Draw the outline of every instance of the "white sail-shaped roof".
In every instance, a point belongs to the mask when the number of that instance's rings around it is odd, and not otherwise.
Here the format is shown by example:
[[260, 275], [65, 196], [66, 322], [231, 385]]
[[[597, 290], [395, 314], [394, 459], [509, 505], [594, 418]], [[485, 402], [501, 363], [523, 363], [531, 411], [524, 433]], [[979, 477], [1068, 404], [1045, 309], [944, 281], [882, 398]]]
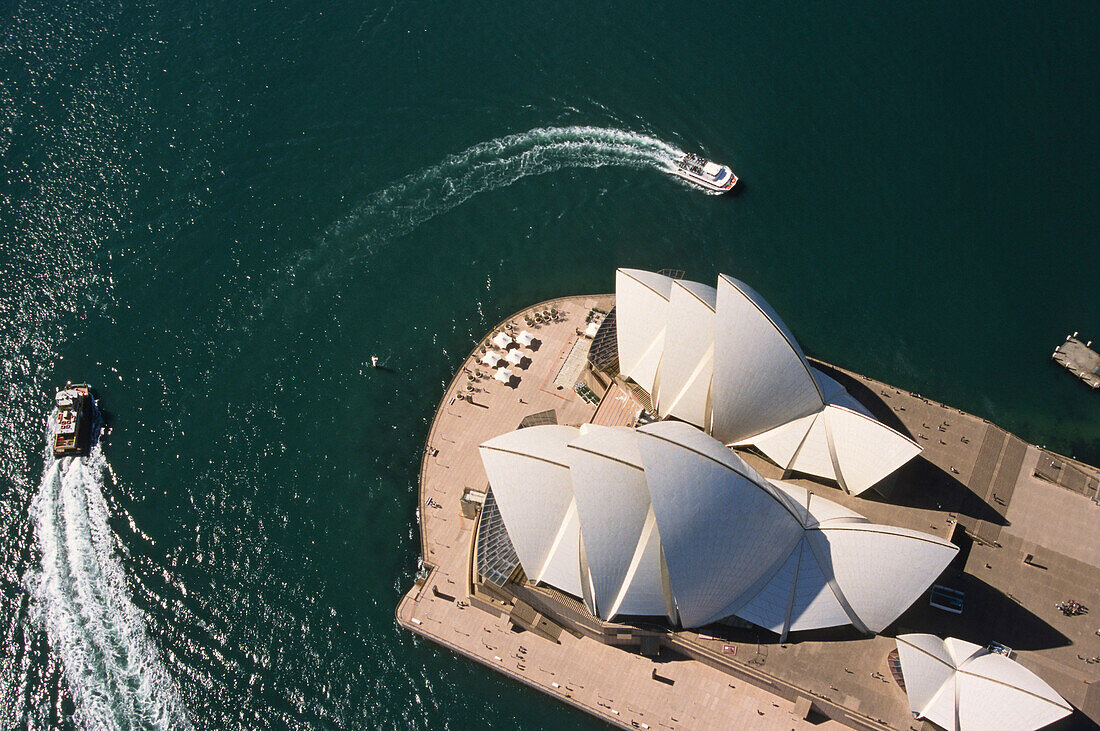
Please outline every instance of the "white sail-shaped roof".
[[[803, 529], [803, 542], [790, 554], [784, 567], [755, 595], [736, 611], [737, 616], [780, 632], [850, 624], [866, 632], [879, 632], [896, 619], [902, 609], [911, 605], [957, 553], [957, 547], [933, 536], [897, 527], [873, 524], [857, 513], [810, 493], [800, 486], [778, 481], [771, 481], [786, 497]], [[897, 572], [897, 565], [904, 565], [907, 571]]]
[[[776, 499], [775, 490], [731, 452], [689, 425], [675, 422], [658, 422], [638, 431], [646, 473], [673, 590], [682, 623], [686, 626], [702, 626], [730, 615], [729, 605], [777, 563], [801, 537], [801, 528], [782, 501]], [[709, 443], [706, 452], [697, 445], [702, 439]], [[709, 452], [723, 450], [719, 459]]]
[[552, 425], [514, 431], [494, 438], [481, 445], [480, 454], [500, 512], [517, 555], [528, 577], [535, 581], [545, 581], [577, 596], [581, 595], [579, 551], [579, 528], [566, 446], [576, 435], [576, 428]]
[[748, 285], [722, 274], [717, 289], [636, 270], [619, 270], [616, 276], [620, 371], [648, 391], [660, 416], [692, 423], [726, 444], [754, 447], [789, 473], [796, 472], [832, 480], [854, 495], [869, 489], [917, 455], [921, 449], [914, 440], [882, 424], [837, 381], [809, 364], [793, 335], [767, 302]]
[[[831, 577], [855, 619], [870, 632], [880, 632], [898, 617], [898, 605], [908, 607], [928, 588], [927, 575], [938, 576], [957, 553], [957, 547], [933, 536], [901, 528], [865, 523], [823, 523], [809, 537], [825, 570]], [[890, 586], [888, 594], [882, 591], [883, 586]]]
[[658, 616], [666, 614], [667, 603], [661, 587], [660, 543], [651, 509], [649, 493], [635, 437], [630, 430], [586, 425], [569, 445], [568, 456], [582, 533], [590, 538], [585, 545], [594, 603], [589, 610], [612, 618], [620, 612]]
[[[790, 469], [804, 442], [808, 433], [820, 417], [820, 411], [813, 414], [796, 419], [743, 442], [734, 442], [734, 446], [753, 446], [778, 465], [786, 469]], [[831, 466], [831, 460], [827, 463]]]
[[792, 334], [760, 295], [743, 283], [725, 275], [719, 275], [717, 291], [717, 322], [715, 334], [712, 435], [725, 443], [740, 441], [821, 409], [824, 401], [803, 354]]
[[838, 600], [836, 591], [829, 583], [829, 578], [820, 566], [807, 537], [803, 537], [788, 556], [781, 569], [773, 575], [760, 591], [755, 593], [736, 612], [737, 616], [782, 635], [792, 631], [854, 624], [848, 609]]
[[1010, 731], [1033, 731], [1044, 727], [1072, 713], [1072, 707], [1057, 693], [1036, 675], [1008, 657], [974, 644], [953, 638], [941, 639], [929, 634], [909, 634], [896, 637], [902, 673], [911, 708], [914, 713], [949, 731], [975, 731], [987, 729]]
[[823, 413], [828, 435], [828, 441], [837, 473], [835, 479], [850, 493], [859, 494], [865, 491], [918, 455], [921, 449], [915, 441], [869, 416], [839, 405], [829, 404]]
[[950, 686], [949, 694], [953, 703], [954, 676], [956, 662], [942, 639], [930, 634], [909, 634], [896, 637], [906, 691], [912, 710], [918, 712], [928, 709], [933, 706], [936, 698], [946, 686]]
[[781, 480], [767, 480], [780, 493], [784, 494], [799, 520], [807, 529], [826, 523], [830, 524], [842, 521], [856, 521], [867, 522], [865, 517], [839, 504], [818, 496], [801, 486]]
[[664, 351], [661, 361], [658, 393], [654, 394], [657, 409], [662, 417], [672, 416], [702, 428], [706, 427], [709, 399], [713, 368], [715, 313], [717, 294], [714, 288], [692, 282], [674, 281], [669, 302], [668, 321], [674, 327], [666, 327]]
[[877, 421], [862, 408], [856, 409], [830, 403], [821, 412], [790, 422], [738, 444], [752, 445], [788, 472], [796, 472], [834, 480], [850, 493], [859, 494], [872, 487], [921, 452], [920, 447], [914, 440]]
[[673, 622], [678, 619], [654, 510], [650, 506], [638, 545], [619, 592], [607, 613], [609, 620], [622, 615], [666, 616]]
[[809, 428], [803, 437], [796, 452], [787, 469], [788, 472], [797, 472], [824, 477], [835, 480], [838, 472], [834, 452], [831, 448], [826, 420], [823, 409], [815, 414]]
[[609, 620], [622, 615], [666, 616], [694, 628], [734, 615], [780, 633], [850, 624], [865, 632], [879, 632], [898, 617], [933, 581], [957, 553], [957, 547], [930, 535], [871, 523], [858, 514], [790, 483], [766, 480], [727, 447], [685, 422], [663, 421], [640, 428], [543, 426], [526, 429], [485, 442], [480, 451], [503, 519], [527, 576], [583, 598], [594, 614]]
[[670, 277], [641, 270], [619, 269], [616, 274], [616, 310], [619, 365], [621, 373], [633, 380], [652, 395], [664, 346], [666, 321], [673, 281]]

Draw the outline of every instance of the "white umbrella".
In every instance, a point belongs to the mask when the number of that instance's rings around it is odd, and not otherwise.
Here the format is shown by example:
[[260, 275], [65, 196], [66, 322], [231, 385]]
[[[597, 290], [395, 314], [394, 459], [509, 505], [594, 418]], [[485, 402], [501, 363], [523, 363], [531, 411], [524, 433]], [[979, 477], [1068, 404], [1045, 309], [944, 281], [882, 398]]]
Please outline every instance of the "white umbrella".
[[481, 358], [481, 362], [491, 367], [495, 367], [502, 357], [500, 353], [490, 350], [485, 353]]
[[500, 332], [493, 338], [492, 342], [498, 347], [502, 349], [507, 348], [512, 342], [512, 338], [504, 332]]
[[594, 338], [598, 331], [600, 323], [595, 321], [589, 323], [585, 331], [584, 336], [590, 338]]
[[527, 331], [523, 329], [520, 333], [517, 338], [518, 343], [525, 347], [529, 347], [534, 339], [534, 335]]
[[520, 350], [516, 349], [512, 349], [507, 353], [506, 360], [510, 363], [514, 365], [519, 365], [524, 357]]
[[503, 368], [498, 369], [495, 375], [496, 379], [504, 383], [508, 383], [513, 376], [513, 371], [505, 367], [501, 367]]

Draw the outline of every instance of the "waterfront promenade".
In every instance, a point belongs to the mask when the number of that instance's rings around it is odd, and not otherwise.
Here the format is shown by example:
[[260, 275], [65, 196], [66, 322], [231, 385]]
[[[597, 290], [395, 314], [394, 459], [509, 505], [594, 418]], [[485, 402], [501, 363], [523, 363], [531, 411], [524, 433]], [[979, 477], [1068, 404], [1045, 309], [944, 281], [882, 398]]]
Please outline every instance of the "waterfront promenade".
[[[464, 517], [460, 500], [466, 490], [483, 491], [487, 481], [476, 446], [516, 427], [528, 415], [553, 409], [559, 424], [632, 424], [642, 406], [633, 391], [616, 380], [598, 410], [565, 386], [587, 341], [580, 333], [592, 308], [611, 309], [612, 295], [562, 298], [517, 314], [494, 329], [529, 329], [537, 338], [512, 384], [499, 383], [479, 360], [492, 332], [467, 357], [444, 394], [429, 433], [421, 468], [419, 522], [425, 573], [396, 608], [399, 623], [417, 634], [616, 725], [627, 728], [915, 728], [904, 693], [890, 677], [887, 661], [895, 633], [923, 631], [985, 643], [996, 640], [1015, 648], [1018, 658], [1090, 718], [1100, 719], [1100, 666], [1077, 659], [1100, 654], [1100, 640], [1088, 618], [1062, 616], [1052, 605], [1069, 597], [1100, 608], [1100, 505], [1089, 487], [1100, 475], [1092, 467], [1064, 461], [1082, 475], [1079, 492], [1045, 478], [1041, 463], [1052, 455], [983, 420], [918, 395], [824, 364], [819, 364], [886, 423], [913, 436], [925, 451], [880, 487], [884, 495], [848, 496], [839, 489], [795, 477], [791, 480], [858, 511], [873, 521], [912, 528], [954, 540], [964, 550], [939, 581], [966, 593], [966, 609], [960, 617], [931, 608], [923, 597], [882, 636], [865, 637], [846, 630], [797, 634], [785, 645], [763, 630], [723, 628], [706, 634], [687, 631], [656, 633], [649, 639], [661, 650], [654, 658], [640, 653], [630, 627], [586, 619], [547, 625], [557, 640], [517, 628], [531, 619], [510, 619], [511, 605], [473, 594], [475, 519]], [[552, 590], [525, 591], [536, 617], [553, 619], [563, 605]], [[525, 313], [557, 308], [558, 320], [528, 328]], [[759, 457], [742, 454], [767, 477], [781, 477], [779, 469]]]

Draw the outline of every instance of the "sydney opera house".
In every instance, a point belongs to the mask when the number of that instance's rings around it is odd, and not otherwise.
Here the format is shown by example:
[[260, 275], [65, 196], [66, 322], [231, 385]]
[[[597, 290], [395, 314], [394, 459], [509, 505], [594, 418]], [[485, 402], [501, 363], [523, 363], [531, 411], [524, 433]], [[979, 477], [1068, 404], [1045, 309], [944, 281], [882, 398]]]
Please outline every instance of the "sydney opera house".
[[618, 270], [616, 282], [617, 340], [620, 373], [647, 391], [661, 420], [640, 428], [548, 425], [514, 431], [483, 443], [480, 450], [495, 501], [527, 578], [582, 598], [591, 613], [607, 621], [626, 616], [662, 616], [683, 627], [699, 627], [734, 616], [786, 636], [791, 631], [850, 625], [863, 632], [879, 632], [892, 622], [923, 593], [957, 553], [958, 547], [933, 535], [872, 523], [858, 514], [794, 484], [765, 479], [728, 447], [754, 447], [786, 470], [827, 478], [852, 492], [862, 493], [921, 451], [915, 442], [876, 420], [834, 380], [811, 366], [783, 322], [759, 295], [739, 281], [722, 275], [717, 289], [639, 270]]
[[[587, 702], [579, 681], [558, 682], [580, 655], [591, 669], [626, 662], [597, 648], [657, 657], [664, 652], [741, 678], [794, 703], [788, 715], [812, 720], [814, 713], [856, 728], [906, 727], [911, 718], [954, 730], [1042, 728], [1073, 713], [1073, 706], [1001, 644], [980, 645], [946, 635], [955, 630], [975, 633], [952, 618], [975, 616], [979, 631], [993, 631], [958, 586], [986, 586], [968, 576], [975, 559], [1014, 540], [1003, 515], [966, 496], [997, 489], [1046, 490], [1041, 462], [1049, 455], [978, 418], [807, 358], [791, 331], [761, 295], [736, 278], [719, 274], [715, 286], [684, 280], [680, 274], [619, 269], [613, 296], [565, 299], [515, 315], [486, 338], [453, 381], [435, 418], [421, 474], [421, 536], [427, 572], [397, 610], [402, 625], [620, 726], [627, 723], [608, 701], [612, 666], [588, 679], [602, 688]], [[666, 726], [705, 727], [735, 718], [713, 705], [686, 723], [659, 697], [648, 690], [631, 701], [636, 729], [667, 712]], [[521, 637], [507, 670], [491, 623], [478, 630], [467, 605], [504, 618]], [[888, 669], [904, 702], [883, 694], [884, 672], [857, 673], [850, 666]], [[1002, 595], [985, 587], [993, 617], [1032, 617], [991, 600]], [[1018, 569], [985, 563], [990, 581], [1016, 581]], [[1024, 566], [1033, 566], [1038, 543], [1018, 543]], [[734, 655], [746, 642], [757, 647], [749, 659]], [[459, 522], [435, 496], [462, 509]], [[1095, 519], [1086, 515], [1080, 529], [1087, 536]], [[537, 656], [540, 675], [532, 675], [527, 660]], [[654, 665], [653, 679], [673, 686]], [[495, 375], [482, 368], [508, 361]], [[842, 701], [841, 682], [854, 686]]]

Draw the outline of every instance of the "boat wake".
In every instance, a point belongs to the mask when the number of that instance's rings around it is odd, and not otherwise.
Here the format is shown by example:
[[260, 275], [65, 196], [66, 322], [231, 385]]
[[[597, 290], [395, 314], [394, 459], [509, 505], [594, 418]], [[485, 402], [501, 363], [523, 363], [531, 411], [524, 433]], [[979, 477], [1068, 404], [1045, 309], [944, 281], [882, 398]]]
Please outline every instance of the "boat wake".
[[334, 241], [347, 242], [355, 247], [353, 254], [368, 255], [378, 246], [412, 230], [434, 217], [456, 207], [476, 195], [508, 186], [524, 178], [549, 173], [567, 168], [595, 168], [609, 166], [656, 169], [675, 178], [675, 161], [685, 153], [673, 145], [651, 136], [613, 128], [572, 126], [539, 128], [483, 142], [446, 158], [442, 162], [409, 175], [373, 194], [352, 213], [327, 231], [322, 242], [322, 250]]
[[[31, 506], [40, 564], [27, 578], [33, 620], [45, 628], [52, 652], [59, 656], [76, 709], [77, 726], [88, 729], [191, 729], [179, 692], [147, 632], [143, 616], [129, 597], [125, 574], [116, 549], [116, 539], [109, 526], [107, 504], [103, 494], [104, 476], [110, 469], [97, 443], [87, 457], [54, 458], [50, 449], [39, 490]], [[53, 415], [46, 444], [53, 445]]]

